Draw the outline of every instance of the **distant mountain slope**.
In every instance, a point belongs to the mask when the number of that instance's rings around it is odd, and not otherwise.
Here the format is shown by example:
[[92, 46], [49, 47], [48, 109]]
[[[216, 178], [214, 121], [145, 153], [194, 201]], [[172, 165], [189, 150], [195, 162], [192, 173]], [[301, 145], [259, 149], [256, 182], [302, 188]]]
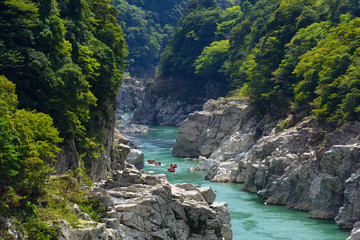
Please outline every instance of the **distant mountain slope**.
[[[118, 22], [122, 27], [129, 50], [129, 54], [127, 58], [127, 70], [131, 76], [139, 78], [154, 78], [157, 64], [164, 49], [168, 43], [173, 32], [183, 12], [188, 0], [116, 0], [112, 0], [112, 4], [120, 11]], [[225, 8], [233, 5], [232, 0], [219, 0], [220, 5]]]
[[171, 40], [162, 55], [159, 68], [159, 76], [149, 89], [156, 95], [166, 98], [171, 97], [185, 101], [192, 101], [193, 97], [216, 98], [220, 96], [233, 96], [243, 98], [249, 98], [251, 103], [256, 106], [258, 111], [273, 111], [275, 117], [283, 116], [287, 113], [305, 111], [314, 115], [319, 119], [336, 124], [348, 121], [360, 119], [359, 39], [360, 7], [356, 1], [343, 1], [335, 2], [323, 0], [273, 0], [241, 1], [239, 5], [225, 10], [218, 8], [214, 0], [192, 1], [188, 3]]

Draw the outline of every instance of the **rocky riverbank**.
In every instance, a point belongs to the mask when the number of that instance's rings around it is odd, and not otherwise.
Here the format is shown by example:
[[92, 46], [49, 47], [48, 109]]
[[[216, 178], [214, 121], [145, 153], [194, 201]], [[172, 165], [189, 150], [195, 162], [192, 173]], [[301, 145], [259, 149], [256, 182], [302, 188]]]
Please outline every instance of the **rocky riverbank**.
[[[137, 170], [130, 168], [126, 168], [125, 170], [113, 172], [113, 178], [97, 183], [91, 193], [91, 199], [99, 201], [107, 210], [103, 215], [100, 223], [90, 221], [85, 218], [81, 221], [83, 227], [77, 229], [71, 228], [66, 221], [57, 222], [53, 224], [60, 230], [60, 239], [72, 240], [87, 239], [124, 239], [128, 240], [137, 239], [190, 239], [194, 240], [201, 239], [220, 239], [232, 239], [232, 235], [230, 227], [230, 214], [226, 203], [222, 202], [214, 202], [216, 194], [210, 187], [202, 188], [197, 187], [191, 184], [183, 184], [171, 185], [166, 179], [166, 175], [151, 175], [143, 174]], [[82, 215], [80, 211], [78, 215]]]
[[[120, 239], [133, 240], [138, 239], [149, 240], [154, 239], [203, 240], [232, 240], [232, 234], [229, 209], [226, 202], [215, 202], [216, 192], [210, 187], [199, 187], [189, 183], [172, 185], [168, 181], [165, 174], [151, 175], [142, 173], [139, 169], [143, 168], [144, 161], [143, 154], [133, 153], [134, 149], [128, 147], [129, 140], [122, 136], [119, 131], [115, 130], [113, 142], [113, 149], [111, 155], [111, 168], [106, 179], [98, 181], [88, 194], [89, 200], [97, 202], [101, 205], [100, 221], [94, 221], [75, 204], [70, 204], [80, 221], [76, 227], [70, 225], [66, 219], [58, 219], [46, 222], [56, 230], [58, 239], [63, 240], [99, 240]], [[24, 233], [11, 218], [0, 217], [0, 238], [4, 236], [8, 239], [22, 239], [26, 238]], [[143, 158], [138, 161], [139, 156]]]
[[109, 216], [118, 220], [122, 226], [121, 233], [127, 239], [222, 239], [223, 235], [227, 239], [231, 239], [231, 232], [229, 223], [230, 219], [230, 214], [225, 203], [214, 203], [215, 195], [214, 191], [209, 188], [198, 188], [190, 184], [186, 184], [170, 185], [166, 179], [165, 175], [156, 175], [154, 176], [142, 174], [137, 170], [127, 169], [123, 171], [116, 173], [112, 179], [99, 184], [95, 192], [102, 192], [101, 201], [107, 205], [110, 209]]
[[335, 130], [322, 127], [309, 117], [288, 115], [288, 118], [276, 122], [269, 116], [260, 116], [243, 101], [210, 101], [205, 104], [203, 111], [193, 113], [182, 123], [173, 153], [178, 156], [206, 156], [194, 170], [208, 170], [207, 178], [213, 181], [243, 183], [244, 190], [256, 193], [267, 204], [282, 204], [291, 208], [309, 211], [310, 216], [316, 218], [334, 219], [341, 228], [350, 229], [360, 220], [360, 135], [360, 122], [354, 122], [348, 123]]

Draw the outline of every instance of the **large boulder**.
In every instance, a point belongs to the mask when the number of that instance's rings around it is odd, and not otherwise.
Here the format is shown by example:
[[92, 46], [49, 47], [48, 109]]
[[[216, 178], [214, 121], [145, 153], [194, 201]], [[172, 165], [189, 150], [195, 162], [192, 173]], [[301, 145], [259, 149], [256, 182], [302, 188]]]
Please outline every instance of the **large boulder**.
[[127, 154], [126, 162], [132, 164], [138, 169], [140, 170], [144, 168], [144, 154], [140, 151], [136, 149], [130, 149], [130, 151], [128, 155]]
[[124, 233], [128, 237], [146, 239], [173, 239], [173, 235], [178, 239], [232, 239], [232, 235], [230, 227], [230, 214], [226, 204], [214, 202], [215, 192], [210, 188], [200, 188], [191, 184], [183, 184], [171, 185], [167, 180], [165, 175], [149, 175], [143, 174], [135, 170], [127, 169], [113, 174], [113, 178], [101, 185], [101, 189], [105, 189], [111, 197], [114, 206], [109, 212], [109, 217], [118, 219]]
[[183, 184], [171, 185], [167, 180], [165, 174], [151, 175], [143, 174], [138, 170], [127, 168], [121, 171], [114, 172], [112, 178], [96, 183], [94, 189], [90, 192], [92, 200], [98, 201], [106, 208], [106, 212], [101, 215], [102, 224], [82, 219], [77, 229], [73, 228], [65, 221], [54, 222], [53, 226], [59, 229], [61, 235], [59, 239], [68, 240], [130, 239], [174, 239], [187, 240], [191, 239], [206, 240], [210, 239], [219, 240], [232, 240], [232, 234], [230, 220], [230, 213], [227, 204], [214, 202], [215, 192], [209, 187], [203, 188], [190, 184]]

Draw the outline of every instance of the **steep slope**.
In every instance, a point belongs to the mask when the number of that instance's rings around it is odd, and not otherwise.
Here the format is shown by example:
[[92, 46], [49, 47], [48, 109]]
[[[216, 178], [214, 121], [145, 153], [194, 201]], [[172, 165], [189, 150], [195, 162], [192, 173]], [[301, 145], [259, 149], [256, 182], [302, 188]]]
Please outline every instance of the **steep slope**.
[[328, 125], [319, 125], [312, 117], [292, 116], [278, 121], [273, 119], [270, 115], [257, 115], [252, 107], [246, 106], [246, 102], [235, 102], [213, 101], [206, 104], [203, 111], [192, 113], [182, 124], [173, 153], [178, 156], [189, 156], [196, 157], [202, 154], [207, 157], [193, 170], [205, 170], [209, 171], [206, 177], [212, 181], [227, 181], [243, 183], [243, 190], [257, 193], [261, 200], [268, 204], [281, 204], [291, 208], [308, 211], [310, 216], [316, 218], [334, 219], [341, 228], [351, 229], [356, 222], [360, 221], [359, 209], [357, 197], [359, 193], [360, 149], [359, 143], [360, 129], [360, 122], [349, 122], [336, 129]]
[[[112, 5], [116, 7], [120, 12], [118, 19], [118, 24], [122, 27], [129, 51], [129, 55], [126, 59], [127, 64], [126, 69], [130, 75], [136, 78], [147, 82], [155, 77], [156, 73], [156, 68], [159, 62], [160, 57], [174, 32], [174, 27], [176, 27], [181, 16], [184, 13], [185, 7], [189, 0], [147, 0], [143, 1], [133, 0], [121, 1], [117, 0], [113, 0]], [[222, 8], [233, 7], [233, 1], [227, 0], [216, 0]]]
[[303, 111], [312, 112], [318, 119], [336, 124], [359, 119], [359, 107], [360, 103], [358, 81], [358, 60], [359, 45], [358, 36], [360, 8], [356, 2], [343, 2], [331, 3], [327, 1], [288, 1], [274, 0], [244, 1], [237, 6], [222, 11], [214, 1], [193, 1], [189, 2], [172, 38], [161, 57], [158, 78], [147, 88], [149, 99], [143, 109], [153, 109], [157, 101], [152, 99], [160, 99], [172, 102], [179, 100], [186, 103], [191, 103], [225, 95], [242, 98], [248, 98], [257, 111], [265, 113], [271, 112], [278, 118]]

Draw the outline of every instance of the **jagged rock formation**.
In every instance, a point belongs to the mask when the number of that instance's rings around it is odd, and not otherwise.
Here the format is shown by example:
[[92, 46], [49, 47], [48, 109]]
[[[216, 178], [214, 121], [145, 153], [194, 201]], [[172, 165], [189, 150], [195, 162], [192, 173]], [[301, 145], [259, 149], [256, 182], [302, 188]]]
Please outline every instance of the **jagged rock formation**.
[[132, 121], [133, 123], [154, 125], [175, 126], [180, 126], [181, 124], [186, 118], [188, 114], [195, 111], [200, 110], [204, 101], [200, 99], [196, 99], [195, 103], [190, 103], [170, 98], [166, 98], [166, 99], [153, 95], [150, 90], [150, 85], [148, 85], [145, 90], [145, 96], [141, 104], [134, 113]]
[[126, 162], [125, 162], [131, 150], [131, 149], [128, 145], [128, 144], [130, 140], [125, 137], [116, 129], [114, 129], [114, 134], [113, 147], [111, 155], [112, 162], [111, 169], [112, 170], [110, 173], [113, 171], [118, 170], [124, 170], [126, 166]]
[[[360, 122], [347, 123], [337, 130], [323, 129], [310, 118], [305, 118], [301, 116], [290, 116], [278, 123], [271, 120], [271, 116], [257, 116], [245, 103], [237, 102], [212, 101], [206, 104], [211, 106], [204, 107], [204, 111], [191, 114], [181, 127], [177, 141], [174, 147], [174, 153], [178, 155], [195, 157], [204, 154], [207, 158], [200, 163], [194, 170], [208, 170], [207, 178], [213, 181], [227, 181], [243, 183], [244, 190], [256, 193], [266, 204], [282, 204], [292, 208], [309, 211], [310, 216], [316, 218], [334, 219], [341, 228], [350, 229], [356, 222], [360, 221], [360, 197], [359, 193], [360, 177]], [[284, 126], [294, 126], [284, 130]], [[226, 105], [225, 109], [217, 106]], [[222, 136], [225, 132], [229, 132], [226, 136]]]
[[120, 90], [116, 97], [117, 111], [122, 112], [128, 112], [133, 111], [139, 107], [140, 106], [145, 94], [144, 89], [144, 88], [141, 83], [141, 82], [129, 76], [124, 76], [123, 79], [122, 83], [120, 87]]
[[[228, 139], [230, 135], [236, 128], [240, 128], [245, 123], [247, 123], [250, 118], [254, 116], [254, 111], [248, 110], [246, 102], [242, 101], [233, 101], [221, 100], [217, 101], [213, 100], [208, 100], [203, 107], [203, 111], [199, 111], [189, 114], [188, 118], [182, 123], [172, 154], [175, 156], [188, 157], [193, 157], [202, 156], [209, 157], [220, 145], [224, 139]], [[251, 128], [254, 126], [250, 126], [247, 128]]]
[[[68, 222], [64, 220], [54, 222], [53, 226], [59, 229], [59, 239], [67, 240], [124, 239], [128, 240], [137, 239], [187, 239], [192, 240], [223, 239], [228, 240], [232, 239], [232, 234], [230, 220], [230, 213], [226, 202], [214, 202], [216, 194], [210, 187], [200, 188], [189, 183], [172, 185], [167, 180], [165, 174], [153, 175], [143, 174], [130, 164], [132, 151], [137, 151], [128, 147], [129, 139], [123, 137], [119, 131], [115, 129], [114, 138], [114, 146], [112, 152], [112, 169], [108, 174], [109, 178], [96, 183], [89, 196], [90, 200], [96, 200], [106, 208], [106, 212], [102, 214], [100, 223], [89, 220], [89, 216], [81, 211], [77, 206], [73, 206], [82, 222], [77, 228], [72, 228]], [[144, 162], [142, 157], [142, 168]]]
[[86, 227], [79, 229], [73, 229], [65, 222], [57, 223], [64, 239], [70, 240], [75, 239], [125, 239], [129, 240], [136, 239], [190, 239], [194, 240], [223, 239], [228, 240], [232, 239], [232, 233], [230, 227], [230, 214], [226, 203], [222, 202], [214, 202], [216, 194], [211, 188], [200, 188], [190, 184], [182, 184], [172, 185], [166, 180], [166, 176], [162, 174], [158, 175], [151, 175], [143, 174], [135, 169], [127, 168], [122, 171], [117, 171], [113, 174], [113, 178], [96, 184], [96, 186], [91, 193], [91, 198], [100, 201], [103, 206], [106, 206], [108, 211], [102, 216], [103, 223], [96, 223], [89, 221], [82, 221], [83, 225], [90, 225], [90, 227]]
[[345, 240], [360, 240], [360, 222], [358, 222], [354, 224], [354, 227], [351, 233], [351, 236]]

